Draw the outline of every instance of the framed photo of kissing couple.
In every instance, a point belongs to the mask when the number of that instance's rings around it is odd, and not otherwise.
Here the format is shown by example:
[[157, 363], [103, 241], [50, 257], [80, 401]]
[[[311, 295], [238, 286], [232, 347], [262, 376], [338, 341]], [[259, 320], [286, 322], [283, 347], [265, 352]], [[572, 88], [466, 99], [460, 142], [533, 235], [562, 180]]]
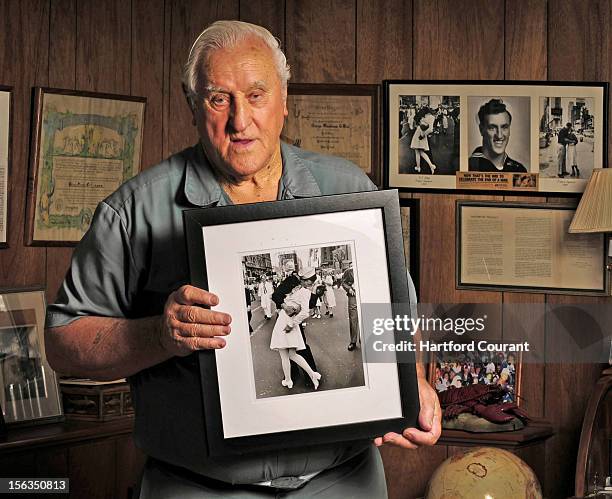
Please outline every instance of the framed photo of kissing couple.
[[406, 81], [386, 80], [383, 87], [385, 185], [392, 188], [484, 190], [524, 192], [583, 193], [592, 170], [606, 166], [608, 84], [580, 82]]
[[218, 309], [232, 315], [232, 329], [224, 348], [199, 354], [209, 454], [213, 456], [374, 437], [416, 425], [419, 407], [414, 362], [368, 362], [367, 342], [362, 340], [368, 328], [365, 309], [369, 303], [382, 304], [391, 311], [393, 303], [407, 303], [409, 298], [397, 191], [383, 191], [190, 210], [184, 216], [192, 284], [219, 295]]

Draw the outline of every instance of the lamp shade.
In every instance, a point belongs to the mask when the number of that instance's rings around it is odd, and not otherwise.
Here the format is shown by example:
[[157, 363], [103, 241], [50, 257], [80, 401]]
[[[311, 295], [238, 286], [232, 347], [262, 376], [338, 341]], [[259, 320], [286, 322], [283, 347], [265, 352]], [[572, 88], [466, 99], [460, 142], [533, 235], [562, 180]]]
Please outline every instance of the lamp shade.
[[594, 169], [569, 228], [569, 233], [595, 233], [612, 232], [612, 169]]

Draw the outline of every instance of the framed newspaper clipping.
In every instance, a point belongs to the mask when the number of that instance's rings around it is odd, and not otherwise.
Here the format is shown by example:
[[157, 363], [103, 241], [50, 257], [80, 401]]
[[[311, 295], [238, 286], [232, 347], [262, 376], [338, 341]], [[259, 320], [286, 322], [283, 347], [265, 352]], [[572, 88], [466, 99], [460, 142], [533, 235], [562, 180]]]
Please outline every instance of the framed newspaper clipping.
[[75, 245], [88, 228], [97, 205], [123, 183], [140, 171], [145, 107], [146, 98], [43, 88], [37, 88], [35, 92], [35, 126], [32, 138], [30, 174], [30, 190], [28, 197], [28, 221], [27, 236], [29, 245]]
[[[199, 353], [208, 449], [210, 455], [223, 455], [375, 437], [416, 425], [419, 407], [413, 351], [402, 363], [393, 351], [391, 359], [377, 360], [370, 346], [368, 309], [374, 303], [391, 315], [394, 304], [409, 302], [397, 191], [375, 191], [331, 196], [189, 210], [184, 213], [192, 285], [213, 291], [233, 319], [231, 334], [223, 337], [225, 347]], [[256, 296], [249, 296], [249, 281], [255, 275], [259, 283]], [[339, 283], [327, 278], [330, 273], [339, 275]], [[297, 365], [302, 370], [294, 374], [289, 365]]]
[[293, 145], [309, 150], [344, 158], [358, 165], [378, 187], [382, 185], [382, 170], [380, 160], [379, 136], [380, 122], [380, 86], [368, 84], [288, 84], [287, 107], [288, 113], [282, 133], [282, 139]]
[[607, 141], [608, 83], [557, 82], [427, 81], [406, 81], [386, 80], [384, 84], [384, 147], [385, 185], [393, 188], [483, 190], [524, 192], [579, 193], [583, 191], [593, 169], [606, 167]]
[[575, 206], [526, 203], [464, 201], [458, 200], [456, 210], [456, 227], [457, 235], [456, 252], [457, 288], [591, 295], [609, 295], [609, 279], [606, 267], [606, 246], [604, 234], [569, 234], [568, 228], [575, 212]]

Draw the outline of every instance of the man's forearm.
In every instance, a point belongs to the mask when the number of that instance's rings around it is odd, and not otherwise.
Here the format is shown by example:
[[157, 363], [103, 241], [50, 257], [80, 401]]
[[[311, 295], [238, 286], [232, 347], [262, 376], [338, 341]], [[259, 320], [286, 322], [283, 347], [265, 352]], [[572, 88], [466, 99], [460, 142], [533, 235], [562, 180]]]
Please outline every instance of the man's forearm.
[[132, 375], [146, 368], [164, 361], [172, 356], [163, 348], [159, 340], [160, 330], [162, 323], [160, 316], [141, 319], [126, 319], [99, 317], [83, 317], [67, 325], [46, 329], [45, 339], [47, 359], [53, 369], [63, 374], [101, 380], [117, 379]]

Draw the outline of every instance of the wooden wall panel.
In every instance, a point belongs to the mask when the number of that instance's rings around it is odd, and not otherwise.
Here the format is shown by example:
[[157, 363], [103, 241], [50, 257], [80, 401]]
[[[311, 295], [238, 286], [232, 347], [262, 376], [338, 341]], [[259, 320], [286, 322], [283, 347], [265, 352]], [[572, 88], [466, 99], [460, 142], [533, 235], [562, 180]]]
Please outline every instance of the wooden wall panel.
[[167, 91], [168, 118], [166, 123], [167, 131], [167, 145], [164, 155], [168, 155], [181, 150], [197, 142], [197, 131], [191, 124], [192, 118], [181, 87], [182, 69], [187, 59], [190, 48], [197, 37], [206, 26], [216, 20], [223, 19], [237, 19], [239, 15], [239, 7], [238, 0], [231, 0], [212, 2], [199, 2], [188, 0], [174, 0], [171, 4], [171, 23], [169, 37], [170, 52], [167, 61], [169, 68], [169, 81]]
[[126, 95], [130, 93], [131, 37], [131, 12], [130, 3], [122, 0], [110, 0], [103, 2], [93, 2], [85, 0], [78, 0], [77, 7], [77, 23], [76, 84], [78, 89], [99, 92], [117, 93]]
[[95, 443], [91, 443], [70, 447], [68, 456], [69, 468], [71, 473], [70, 498], [107, 499], [114, 499], [116, 478], [115, 459], [116, 446], [114, 440], [107, 440]]
[[[77, 43], [76, 39], [77, 11], [76, 0], [52, 0], [50, 4], [49, 37], [49, 86], [55, 88], [76, 89], [76, 51]], [[53, 303], [56, 297], [57, 292], [64, 278], [72, 255], [73, 249], [69, 247], [47, 247], [46, 276], [46, 295], [48, 303]]]
[[240, 0], [239, 12], [240, 14], [240, 20], [256, 24], [266, 28], [276, 37], [281, 40], [281, 47], [284, 51], [285, 43], [285, 0]]
[[[610, 58], [612, 3], [608, 0], [597, 0], [590, 2], [582, 2], [578, 0], [549, 0], [548, 9], [548, 76], [549, 80], [609, 81], [612, 69]], [[555, 436], [547, 443], [547, 452], [550, 460], [547, 469], [547, 495], [554, 498], [573, 492], [575, 467], [581, 425], [588, 396], [601, 371], [601, 366], [590, 364], [547, 364], [545, 374], [545, 417], [552, 421], [557, 431]], [[577, 347], [562, 340], [555, 330], [547, 326], [546, 335], [547, 350]], [[580, 302], [598, 302], [594, 299], [549, 295], [547, 300], [552, 306]], [[572, 327], [579, 332], [582, 326], [577, 322]], [[551, 198], [552, 203], [560, 200]]]
[[163, 107], [163, 90], [164, 40], [163, 36], [164, 30], [164, 0], [132, 0], [131, 61], [131, 95], [147, 97], [142, 156], [142, 164], [143, 170], [163, 160], [163, 137], [162, 133], [163, 121], [162, 113]]
[[350, 0], [286, 0], [286, 10], [287, 56], [292, 67], [293, 81], [301, 83], [355, 83], [355, 2]]
[[45, 249], [41, 247], [24, 247], [25, 221], [25, 212], [29, 162], [29, 143], [31, 119], [31, 87], [36, 86], [46, 86], [48, 82], [48, 52], [49, 36], [48, 25], [49, 13], [48, 4], [34, 0], [27, 0], [20, 2], [0, 1], [0, 83], [13, 87], [13, 99], [12, 148], [9, 166], [8, 191], [8, 219], [7, 228], [8, 248], [0, 249], [0, 287], [20, 287], [45, 285]]
[[357, 0], [356, 42], [357, 64], [356, 70], [357, 76], [357, 83], [379, 83], [384, 79], [410, 79], [412, 75], [412, 37], [413, 33], [412, 12], [412, 1], [392, 0]]
[[414, 45], [413, 49], [414, 65], [414, 77], [418, 79], [503, 79], [504, 66], [504, 0], [414, 0]]
[[545, 80], [547, 72], [547, 0], [522, 0], [518, 1], [507, 1], [505, 7], [505, 56], [504, 61], [505, 71], [505, 80]]

